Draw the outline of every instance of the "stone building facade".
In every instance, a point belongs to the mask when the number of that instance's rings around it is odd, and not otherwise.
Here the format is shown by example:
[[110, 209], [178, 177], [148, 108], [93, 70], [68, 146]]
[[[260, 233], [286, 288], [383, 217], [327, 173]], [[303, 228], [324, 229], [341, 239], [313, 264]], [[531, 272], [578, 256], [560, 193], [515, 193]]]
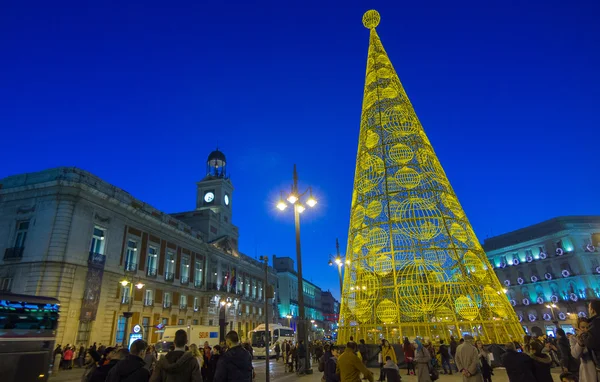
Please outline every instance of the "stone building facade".
[[566, 332], [573, 331], [577, 316], [587, 316], [587, 301], [600, 298], [600, 216], [567, 216], [558, 217], [508, 233], [486, 239], [483, 246], [500, 281], [505, 286], [509, 300], [513, 306], [525, 331], [530, 334], [552, 333], [560, 325]]
[[[49, 170], [7, 177], [0, 180], [0, 263], [0, 289], [17, 293], [55, 297], [61, 301], [61, 314], [56, 343], [119, 343], [136, 323], [143, 327], [144, 338], [153, 343], [159, 340], [162, 325], [184, 324], [219, 325], [219, 318], [223, 319], [228, 330], [238, 330], [242, 336], [264, 321], [264, 265], [237, 250], [237, 228], [231, 224], [231, 183], [227, 177], [209, 173], [198, 185], [199, 192], [206, 192], [203, 186], [208, 182], [213, 198], [201, 194], [196, 210], [172, 215], [158, 210], [88, 172], [75, 168], [57, 168]], [[269, 268], [268, 283], [275, 286], [277, 278], [273, 269]], [[132, 312], [129, 327], [125, 328], [124, 312]]]

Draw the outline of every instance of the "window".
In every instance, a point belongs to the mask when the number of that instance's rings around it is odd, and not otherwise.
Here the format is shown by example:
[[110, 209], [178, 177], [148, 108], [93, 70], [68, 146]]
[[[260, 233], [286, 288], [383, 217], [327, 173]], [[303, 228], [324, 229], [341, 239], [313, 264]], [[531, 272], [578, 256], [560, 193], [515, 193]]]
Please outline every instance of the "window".
[[142, 325], [144, 329], [143, 338], [146, 341], [148, 341], [150, 330], [150, 317], [143, 317], [142, 320]]
[[124, 337], [126, 319], [122, 316], [121, 315], [118, 319], [117, 327], [116, 336], [115, 342], [118, 344], [122, 344]]
[[17, 229], [15, 237], [15, 242], [14, 247], [17, 248], [23, 248], [26, 239], [27, 233], [29, 226], [29, 221], [23, 221], [17, 223]]
[[137, 267], [137, 242], [133, 240], [128, 240], [127, 248], [126, 253], [126, 257], [125, 270], [128, 271], [135, 271]]
[[174, 254], [172, 251], [167, 251], [166, 257], [165, 270], [165, 280], [169, 281], [173, 280], [174, 276], [174, 269], [175, 265]]
[[202, 285], [203, 278], [202, 261], [198, 260], [195, 261], [194, 276], [194, 286], [199, 287], [203, 286]]
[[105, 230], [95, 225], [93, 233], [90, 250], [91, 254], [92, 253], [103, 255], [105, 254]]
[[148, 249], [147, 264], [147, 275], [153, 277], [155, 277], [157, 273], [157, 269], [158, 251], [157, 247], [150, 245]]
[[183, 256], [181, 260], [180, 279], [181, 284], [185, 284], [189, 282], [190, 262], [190, 261], [189, 257], [185, 256]]
[[208, 326], [213, 326], [213, 320], [211, 319], [209, 319], [209, 323]]
[[121, 289], [121, 303], [124, 304], [128, 304], [129, 302], [130, 295], [129, 294], [130, 291], [129, 286], [122, 286]]
[[194, 311], [198, 311], [199, 309], [199, 299], [198, 297], [194, 297], [194, 303], [193, 301], [194, 306], [193, 304]]
[[13, 280], [11, 277], [4, 277], [6, 278], [2, 278], [0, 282], [0, 291], [10, 292], [12, 288], [12, 284]]
[[165, 292], [163, 296], [163, 307], [166, 308], [167, 308], [171, 307], [172, 302], [171, 301], [171, 293], [169, 292]]
[[89, 341], [89, 337], [91, 332], [91, 321], [80, 321], [79, 324], [76, 342], [79, 343], [77, 344], [82, 343], [87, 345]]
[[151, 290], [146, 290], [145, 293], [144, 305], [146, 306], [150, 306], [153, 305], [154, 301], [153, 300], [153, 291]]
[[195, 319], [191, 322], [193, 322], [193, 325], [198, 325], [198, 319]]
[[178, 321], [178, 325], [184, 325], [184, 319], [179, 319]]
[[187, 308], [187, 296], [185, 295], [181, 295], [180, 298], [180, 308], [183, 309]]

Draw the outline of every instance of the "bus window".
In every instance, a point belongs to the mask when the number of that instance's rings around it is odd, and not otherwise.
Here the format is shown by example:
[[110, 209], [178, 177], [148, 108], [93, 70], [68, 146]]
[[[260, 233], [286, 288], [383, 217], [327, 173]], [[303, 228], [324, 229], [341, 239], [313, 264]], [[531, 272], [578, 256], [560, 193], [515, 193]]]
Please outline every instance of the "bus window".
[[294, 337], [294, 331], [291, 329], [279, 329], [279, 333], [281, 337]]
[[256, 331], [252, 332], [251, 339], [251, 345], [254, 347], [264, 347], [265, 345], [265, 332], [264, 330], [262, 331]]
[[279, 329], [275, 329], [273, 332], [273, 341], [276, 342], [278, 341], [279, 337]]

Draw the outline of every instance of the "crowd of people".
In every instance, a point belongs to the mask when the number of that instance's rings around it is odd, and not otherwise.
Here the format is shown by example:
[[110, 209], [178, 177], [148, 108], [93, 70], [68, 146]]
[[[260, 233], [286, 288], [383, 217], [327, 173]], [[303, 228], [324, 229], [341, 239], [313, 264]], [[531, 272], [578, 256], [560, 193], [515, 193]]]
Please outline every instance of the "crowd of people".
[[[600, 300], [593, 300], [588, 307], [590, 319], [579, 317], [574, 335], [560, 328], [556, 329], [556, 336], [524, 336], [522, 342], [515, 341], [505, 344], [504, 349], [493, 352], [481, 342], [468, 335], [458, 340], [451, 336], [448, 345], [442, 339], [436, 344], [420, 338], [412, 340], [405, 338], [401, 346], [402, 363], [389, 341], [382, 338], [377, 348], [366, 345], [364, 338], [355, 343], [353, 338], [342, 348], [333, 344], [316, 341], [305, 345], [301, 339], [298, 343], [286, 340], [274, 346], [276, 361], [282, 360], [286, 372], [295, 372], [301, 375], [310, 369], [310, 355], [323, 374], [322, 381], [327, 382], [348, 382], [375, 381], [375, 377], [366, 364], [377, 357], [379, 368], [378, 381], [400, 382], [402, 373], [398, 366], [404, 364], [407, 375], [416, 374], [418, 382], [428, 382], [438, 380], [440, 374], [461, 373], [464, 382], [492, 382], [494, 364], [500, 363], [505, 368], [510, 382], [552, 382], [551, 367], [561, 367], [561, 382], [600, 382]], [[187, 348], [187, 333], [180, 329], [175, 335], [173, 349], [158, 361], [154, 346], [149, 346], [142, 340], [135, 341], [129, 349], [93, 345], [86, 350], [84, 346], [58, 345], [54, 352], [56, 370], [80, 367], [85, 369], [81, 382], [201, 382], [251, 382], [255, 376], [252, 364], [252, 348], [248, 342], [242, 344], [236, 331], [232, 331], [227, 334], [225, 342], [211, 348], [207, 342], [201, 349], [194, 344]], [[494, 360], [494, 354], [503, 353], [499, 360]]]
[[206, 341], [201, 349], [195, 343], [189, 346], [186, 330], [178, 330], [175, 335], [171, 350], [159, 359], [154, 346], [150, 346], [142, 339], [134, 341], [128, 349], [117, 346], [113, 347], [98, 346], [94, 344], [86, 349], [82, 344], [76, 352], [69, 344], [63, 348], [59, 345], [54, 351], [55, 363], [61, 369], [69, 369], [76, 365], [84, 369], [81, 382], [244, 382], [251, 382], [255, 376], [252, 364], [252, 349], [247, 343], [241, 344], [237, 331], [230, 331], [222, 344], [211, 347]]
[[[503, 353], [499, 362], [506, 370], [510, 382], [552, 382], [551, 367], [561, 367], [560, 378], [562, 382], [600, 382], [600, 300], [590, 301], [588, 308], [590, 318], [578, 317], [575, 334], [567, 333], [561, 328], [556, 329], [556, 336], [524, 336], [522, 343], [516, 341], [508, 343], [498, 353]], [[458, 341], [452, 336], [448, 346], [441, 339], [436, 347], [432, 342], [417, 338], [411, 341], [406, 337], [402, 345], [403, 359], [407, 375], [416, 374], [419, 382], [428, 382], [438, 380], [440, 372], [446, 374], [461, 373], [464, 382], [492, 382], [494, 354], [489, 348], [468, 334]], [[328, 382], [360, 382], [364, 379], [374, 382], [374, 376], [366, 367], [371, 356], [363, 338], [357, 344], [351, 336], [342, 353], [337, 346], [327, 345], [319, 363], [319, 370], [323, 372], [323, 381]], [[398, 358], [394, 349], [387, 340], [382, 339], [376, 352], [380, 370], [378, 381], [396, 382], [401, 381]]]

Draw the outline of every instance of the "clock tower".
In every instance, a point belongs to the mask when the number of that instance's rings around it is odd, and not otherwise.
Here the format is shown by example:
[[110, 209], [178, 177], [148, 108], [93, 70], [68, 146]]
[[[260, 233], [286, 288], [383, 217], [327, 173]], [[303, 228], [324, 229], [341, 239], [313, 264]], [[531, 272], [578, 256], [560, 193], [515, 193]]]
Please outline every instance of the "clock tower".
[[215, 213], [221, 215], [221, 219], [226, 223], [231, 223], [231, 210], [233, 186], [227, 174], [226, 158], [224, 154], [217, 149], [209, 154], [207, 161], [205, 178], [197, 183], [197, 193], [196, 210], [205, 210], [209, 209]]

